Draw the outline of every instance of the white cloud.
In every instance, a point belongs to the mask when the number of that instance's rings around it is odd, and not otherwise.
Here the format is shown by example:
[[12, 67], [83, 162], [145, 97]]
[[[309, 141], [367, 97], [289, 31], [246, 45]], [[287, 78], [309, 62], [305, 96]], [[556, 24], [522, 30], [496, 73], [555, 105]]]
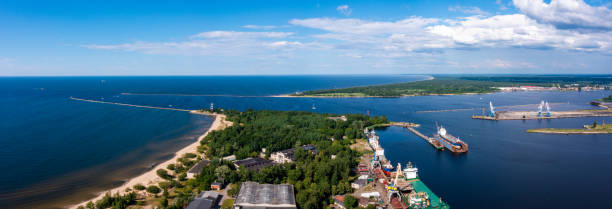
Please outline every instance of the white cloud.
[[139, 42], [111, 45], [92, 44], [82, 46], [90, 49], [113, 50], [133, 51], [151, 54], [173, 54], [196, 55], [232, 56], [247, 55], [274, 55], [274, 52], [283, 52], [292, 50], [297, 48], [305, 46], [297, 41], [288, 41], [284, 40], [295, 34], [290, 32], [248, 32], [226, 31], [210, 31], [201, 33], [191, 36], [190, 40], [178, 42]]
[[503, 11], [504, 10], [508, 9], [501, 0], [496, 0], [495, 3], [496, 4], [500, 7], [498, 8]]
[[346, 5], [341, 5], [336, 8], [337, 11], [346, 16], [350, 16], [352, 12], [352, 10], [349, 6], [345, 4]]
[[510, 61], [498, 59], [493, 59], [495, 60], [489, 60], [485, 63], [489, 63], [487, 67], [494, 68], [508, 69], [523, 68], [536, 68], [536, 65], [533, 64], [528, 62], [522, 62]]
[[481, 10], [479, 7], [471, 6], [453, 6], [448, 8], [448, 11], [455, 12], [459, 12], [467, 14], [482, 15], [489, 15], [489, 13]]
[[290, 32], [248, 32], [226, 31], [210, 31], [208, 32], [203, 32], [190, 37], [195, 38], [225, 38], [229, 39], [260, 38], [285, 38], [292, 35], [294, 33]]
[[269, 25], [246, 25], [242, 26], [243, 28], [254, 29], [269, 30], [277, 28], [277, 26]]
[[561, 29], [583, 29], [612, 30], [612, 10], [611, 10], [604, 6], [594, 7], [587, 4], [582, 0], [551, 0], [549, 4], [546, 3], [542, 0], [513, 0], [515, 7], [519, 8], [523, 13], [539, 22], [553, 25]]
[[[232, 31], [206, 31], [192, 36], [184, 41], [162, 42], [138, 42], [109, 45], [93, 44], [83, 46], [92, 49], [133, 51], [151, 54], [173, 54], [227, 56], [256, 55], [265, 56], [283, 56], [296, 51], [312, 54], [312, 50], [329, 54], [343, 57], [366, 58], [386, 58], [390, 59], [412, 57], [436, 56], [450, 49], [458, 49], [517, 48], [589, 52], [607, 54], [612, 54], [612, 31], [602, 30], [572, 30], [562, 29], [553, 24], [537, 20], [524, 14], [486, 16], [480, 15], [447, 19], [427, 18], [415, 16], [393, 21], [376, 21], [354, 18], [319, 18], [293, 19], [288, 22], [292, 27], [282, 27], [295, 30], [299, 27], [314, 29], [314, 32], [304, 35], [289, 31], [283, 32], [262, 31], [258, 32]], [[487, 64], [501, 68], [507, 68], [508, 64], [500, 60], [493, 60]], [[268, 26], [248, 25], [243, 28], [262, 29]], [[522, 69], [535, 66], [523, 62]], [[351, 10], [348, 6], [342, 5], [339, 10]], [[519, 62], [510, 64], [518, 65]], [[272, 28], [281, 26], [269, 26]], [[457, 10], [463, 8], [452, 8]]]

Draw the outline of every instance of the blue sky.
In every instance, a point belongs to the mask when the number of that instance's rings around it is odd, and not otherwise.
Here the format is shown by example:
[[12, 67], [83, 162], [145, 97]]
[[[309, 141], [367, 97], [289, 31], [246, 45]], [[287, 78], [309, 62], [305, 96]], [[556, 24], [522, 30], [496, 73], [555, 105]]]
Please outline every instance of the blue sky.
[[345, 74], [456, 73], [534, 73], [538, 74], [559, 73], [612, 73], [612, 3], [608, 1], [548, 0], [443, 1], [439, 0], [408, 1], [152, 1], [17, 1], [3, 0], [0, 4], [0, 76], [94, 75], [192, 75]]

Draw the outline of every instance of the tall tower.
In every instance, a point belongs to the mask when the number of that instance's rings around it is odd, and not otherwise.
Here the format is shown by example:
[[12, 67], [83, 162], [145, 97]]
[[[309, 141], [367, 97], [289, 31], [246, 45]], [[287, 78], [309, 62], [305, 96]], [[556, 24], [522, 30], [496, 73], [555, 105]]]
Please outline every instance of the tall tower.
[[490, 115], [489, 116], [491, 117], [495, 117], [495, 113], [494, 106], [493, 107], [491, 100], [490, 103]]
[[544, 104], [544, 102], [543, 99], [538, 107], [538, 112], [537, 116], [540, 117], [542, 116], [542, 111]]
[[214, 109], [214, 104], [212, 101], [210, 104], [210, 111], [213, 111]]
[[549, 104], [548, 102], [545, 103], [547, 114], [546, 116], [549, 117], [551, 117], [551, 114]]

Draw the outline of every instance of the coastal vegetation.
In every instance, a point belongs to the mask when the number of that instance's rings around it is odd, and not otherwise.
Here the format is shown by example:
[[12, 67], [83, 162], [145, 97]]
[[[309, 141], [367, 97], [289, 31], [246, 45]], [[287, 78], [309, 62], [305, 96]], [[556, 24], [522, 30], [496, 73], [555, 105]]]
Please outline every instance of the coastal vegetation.
[[612, 95], [608, 95], [610, 96], [600, 99], [604, 102], [612, 102]]
[[[147, 195], [136, 198], [127, 205], [141, 204], [170, 209], [181, 209], [190, 202], [195, 195], [202, 191], [209, 190], [212, 183], [219, 182], [230, 186], [226, 188], [230, 196], [237, 195], [240, 183], [246, 181], [276, 184], [286, 183], [294, 185], [297, 204], [299, 208], [324, 208], [329, 205], [332, 196], [353, 192], [350, 183], [355, 177], [352, 169], [358, 164], [358, 157], [364, 154], [349, 148], [356, 140], [363, 137], [363, 128], [378, 124], [389, 123], [385, 117], [371, 117], [359, 114], [345, 114], [347, 120], [334, 120], [327, 118], [338, 115], [291, 111], [258, 111], [250, 110], [242, 112], [230, 110], [224, 112], [228, 120], [236, 124], [219, 131], [213, 131], [203, 139], [198, 150], [205, 151], [203, 157], [193, 153], [184, 155], [166, 169], [157, 170], [157, 174], [166, 180], [158, 185], [150, 185], [144, 189], [145, 185], [136, 185], [132, 193], [112, 196], [110, 207], [117, 208], [126, 208], [125, 201], [119, 202], [128, 195], [136, 196], [146, 191]], [[234, 155], [239, 159], [259, 156], [263, 148], [267, 149], [265, 154], [291, 148], [297, 148], [294, 154], [295, 162], [265, 167], [257, 171], [234, 167], [233, 162], [222, 160], [224, 156]], [[204, 157], [211, 160], [208, 166], [204, 166], [200, 174], [190, 180], [185, 177], [186, 171]], [[314, 144], [318, 151], [313, 153], [304, 150], [301, 145]], [[92, 204], [97, 208], [109, 208], [107, 207], [97, 207], [99, 201]], [[227, 208], [230, 203], [224, 203]]]
[[552, 128], [532, 129], [528, 129], [527, 132], [530, 133], [543, 133], [564, 134], [612, 134], [612, 124], [599, 124], [596, 122], [592, 123], [594, 124], [584, 125], [584, 129], [572, 129]]
[[608, 85], [612, 82], [612, 78], [606, 78], [583, 76], [436, 76], [436, 79], [404, 83], [380, 85], [335, 89], [315, 90], [291, 94], [290, 96], [338, 97], [388, 97], [411, 96], [430, 95], [453, 94], [465, 94], [488, 93], [499, 91], [498, 87], [514, 87], [523, 86], [560, 87], [566, 85], [576, 85], [579, 90], [581, 86], [596, 85]]

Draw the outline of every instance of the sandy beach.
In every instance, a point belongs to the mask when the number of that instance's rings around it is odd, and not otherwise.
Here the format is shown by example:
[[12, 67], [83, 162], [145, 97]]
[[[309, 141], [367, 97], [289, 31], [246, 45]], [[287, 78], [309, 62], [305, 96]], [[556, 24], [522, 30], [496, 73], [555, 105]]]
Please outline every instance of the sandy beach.
[[152, 185], [156, 185], [164, 180], [155, 173], [159, 169], [165, 169], [168, 164], [174, 163], [182, 156], [186, 153], [197, 153], [197, 148], [199, 145], [201, 140], [203, 140], [211, 131], [220, 130], [232, 125], [232, 122], [225, 120], [226, 116], [222, 114], [213, 114], [194, 110], [189, 112], [192, 114], [198, 114], [210, 116], [216, 118], [210, 127], [205, 133], [198, 137], [197, 141], [189, 145], [178, 151], [174, 155], [174, 157], [164, 162], [159, 164], [152, 169], [136, 177], [132, 178], [121, 186], [108, 190], [100, 192], [96, 197], [82, 202], [78, 204], [69, 206], [70, 209], [76, 209], [80, 205], [84, 205], [91, 201], [95, 203], [99, 199], [103, 198], [106, 193], [116, 194], [117, 193], [124, 194], [127, 187], [128, 188], [132, 188], [134, 185], [141, 184], [145, 186]]

